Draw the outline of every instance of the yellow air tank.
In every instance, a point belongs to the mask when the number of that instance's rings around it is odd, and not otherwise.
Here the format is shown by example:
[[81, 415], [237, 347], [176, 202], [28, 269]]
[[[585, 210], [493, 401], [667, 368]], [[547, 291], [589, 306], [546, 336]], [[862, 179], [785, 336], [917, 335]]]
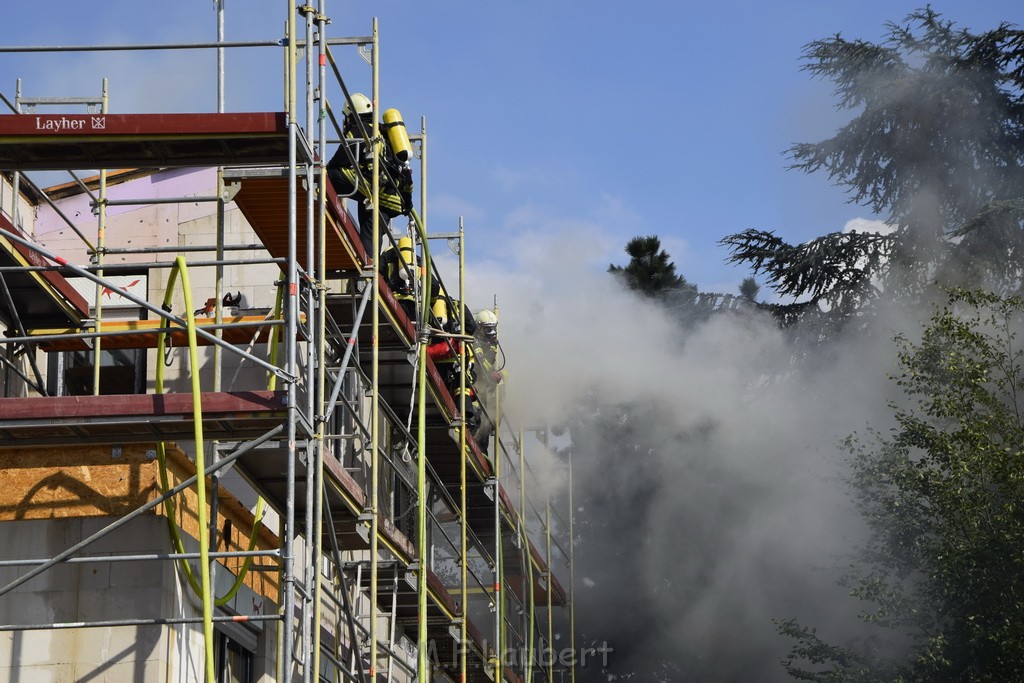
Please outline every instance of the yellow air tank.
[[436, 298], [432, 302], [431, 310], [439, 325], [442, 327], [447, 323], [449, 314], [447, 302], [447, 294], [443, 286], [439, 286], [437, 292]]
[[409, 237], [401, 237], [398, 241], [399, 254], [402, 260], [406, 264], [414, 264], [413, 240]]
[[447, 305], [446, 301], [443, 297], [439, 297], [432, 303], [432, 314], [440, 321], [447, 321]]
[[411, 156], [412, 150], [410, 141], [405, 124], [399, 111], [394, 108], [386, 110], [383, 114], [384, 127], [386, 131], [389, 141], [397, 159], [403, 162], [407, 161]]

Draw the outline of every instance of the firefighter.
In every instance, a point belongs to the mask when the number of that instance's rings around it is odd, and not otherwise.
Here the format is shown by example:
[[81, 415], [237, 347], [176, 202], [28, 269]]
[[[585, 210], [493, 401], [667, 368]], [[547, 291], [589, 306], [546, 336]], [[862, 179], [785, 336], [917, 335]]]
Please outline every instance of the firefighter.
[[[327, 165], [327, 173], [338, 195], [353, 197], [357, 203], [360, 238], [368, 261], [373, 258], [378, 246], [372, 243], [372, 149], [368, 148], [366, 140], [372, 133], [374, 110], [373, 102], [362, 93], [354, 93], [343, 109], [344, 119], [342, 129], [343, 141]], [[379, 182], [380, 232], [384, 233], [392, 218], [399, 215], [409, 215], [412, 209], [412, 172], [408, 162], [399, 160], [389, 136], [385, 135], [378, 143], [380, 178]]]
[[[427, 354], [433, 361], [456, 406], [460, 405], [461, 392], [463, 384], [460, 378], [461, 364], [459, 355], [462, 350], [463, 340], [434, 335], [427, 349]], [[475, 387], [477, 381], [471, 351], [466, 357], [465, 399], [466, 405], [466, 423], [471, 435], [479, 429], [481, 422], [481, 412]], [[458, 300], [449, 300], [443, 295], [437, 299], [445, 302], [443, 330], [451, 334], [459, 334], [463, 327], [457, 318], [460, 307]], [[471, 335], [477, 328], [472, 313], [466, 308], [466, 332]], [[441, 312], [441, 307], [435, 302], [434, 316]]]
[[475, 371], [475, 391], [477, 400], [481, 406], [479, 424], [473, 435], [481, 449], [485, 454], [488, 449], [490, 437], [494, 430], [498, 407], [498, 392], [503, 390], [507, 374], [504, 370], [504, 355], [498, 340], [498, 321], [496, 313], [490, 309], [483, 309], [475, 314], [476, 329], [471, 347], [471, 354]]

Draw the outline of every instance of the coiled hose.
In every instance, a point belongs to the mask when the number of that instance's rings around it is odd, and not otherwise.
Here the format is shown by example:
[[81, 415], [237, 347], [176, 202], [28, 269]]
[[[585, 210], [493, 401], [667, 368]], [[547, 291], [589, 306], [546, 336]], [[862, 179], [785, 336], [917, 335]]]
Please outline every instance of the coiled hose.
[[[239, 590], [250, 568], [253, 558], [247, 556], [234, 582], [226, 594], [218, 598], [212, 598], [209, 558], [210, 543], [205, 471], [205, 459], [197, 336], [191, 288], [186, 263], [182, 256], [178, 256], [170, 273], [163, 302], [165, 310], [169, 308], [177, 278], [180, 274], [186, 312], [187, 333], [193, 404], [193, 421], [196, 469], [199, 474], [196, 484], [200, 558], [200, 575], [197, 580], [190, 564], [184, 559], [179, 560], [179, 564], [191, 588], [202, 600], [206, 683], [215, 683], [213, 628], [213, 607], [227, 604]], [[185, 549], [177, 519], [176, 507], [173, 498], [167, 498], [164, 503], [166, 517], [173, 546], [177, 553], [184, 553]], [[158, 441], [157, 450], [161, 493], [166, 493], [170, 488], [167, 466], [166, 444]], [[255, 548], [266, 504], [261, 496], [257, 502], [254, 521], [247, 548], [250, 552]], [[156, 364], [155, 394], [164, 394], [164, 371], [165, 363]], [[157, 339], [157, 356], [163, 358], [167, 333], [161, 330]]]

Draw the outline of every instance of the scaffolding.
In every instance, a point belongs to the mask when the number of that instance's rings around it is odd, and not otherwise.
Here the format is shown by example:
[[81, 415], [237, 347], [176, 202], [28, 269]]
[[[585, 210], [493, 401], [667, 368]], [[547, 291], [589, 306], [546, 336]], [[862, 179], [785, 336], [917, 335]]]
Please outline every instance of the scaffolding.
[[[51, 522], [61, 494], [39, 503], [39, 490], [73, 491], [59, 501], [61, 520], [84, 519], [65, 545], [41, 555], [12, 542], [0, 556], [0, 615], [20, 612], [14, 598], [62, 584], [82, 566], [128, 577], [132, 566], [173, 596], [152, 601], [142, 585], [137, 610], [80, 610], [0, 623], [0, 632], [43, 634], [134, 629], [135, 639], [176, 639], [182, 680], [188, 670], [208, 680], [349, 681], [575, 681], [572, 623], [572, 508], [552, 485], [550, 465], [541, 475], [530, 462], [549, 457], [545, 431], [517, 431], [497, 403], [488, 453], [469, 432], [466, 378], [471, 337], [445, 327], [432, 308], [432, 291], [443, 291], [448, 317], [466, 322], [465, 231], [431, 234], [427, 229], [427, 135], [425, 119], [412, 137], [418, 162], [419, 198], [404, 234], [414, 241], [415, 316], [402, 306], [380, 271], [385, 252], [402, 236], [380, 215], [379, 116], [359, 142], [374, 155], [367, 191], [372, 203], [374, 253], [365, 253], [358, 228], [325, 173], [329, 146], [346, 140], [327, 96], [352, 104], [351, 91], [331, 48], [354, 48], [369, 63], [372, 102], [380, 103], [380, 46], [376, 19], [368, 35], [329, 39], [325, 0], [315, 6], [287, 3], [286, 35], [277, 40], [225, 42], [222, 3], [217, 3], [218, 40], [213, 43], [60, 47], [0, 46], [0, 54], [102, 50], [217, 50], [218, 112], [190, 114], [109, 114], [107, 81], [99, 98], [26, 98], [21, 83], [0, 122], [0, 321], [6, 328], [0, 356], [0, 463], [8, 476], [6, 518], [12, 536]], [[283, 51], [285, 112], [233, 113], [224, 109], [224, 50], [237, 47]], [[458, 283], [448, 289], [430, 254], [431, 240], [453, 247], [459, 258]], [[460, 369], [457, 397], [426, 350], [439, 340], [449, 345]], [[68, 170], [72, 182], [43, 192], [23, 171]], [[236, 646], [266, 660], [261, 671]], [[84, 485], [76, 473], [109, 481]], [[241, 286], [256, 306], [230, 293]], [[156, 519], [170, 533], [151, 534]]]

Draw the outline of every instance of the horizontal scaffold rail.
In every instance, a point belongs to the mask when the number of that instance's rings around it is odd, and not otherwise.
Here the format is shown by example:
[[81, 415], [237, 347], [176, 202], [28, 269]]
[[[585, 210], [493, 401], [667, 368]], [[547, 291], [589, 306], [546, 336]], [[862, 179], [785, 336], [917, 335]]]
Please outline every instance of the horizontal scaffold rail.
[[[168, 327], [165, 320], [104, 320], [102, 326], [103, 346], [105, 350], [119, 349], [156, 348], [158, 334], [162, 331], [167, 333], [172, 347], [187, 347], [187, 330], [179, 327]], [[263, 315], [224, 316], [222, 324], [217, 324], [215, 318], [203, 317], [195, 319], [196, 326], [211, 330], [220, 328], [222, 340], [232, 344], [265, 343], [270, 339], [271, 330], [283, 326], [283, 321], [279, 319], [268, 319]], [[30, 331], [30, 337], [37, 340], [39, 348], [45, 351], [58, 351], [87, 350], [91, 348], [89, 338], [99, 335], [84, 333], [72, 328], [36, 328]], [[212, 343], [201, 336], [197, 341], [197, 345], [208, 345]], [[300, 314], [300, 322], [305, 323], [305, 314]]]

